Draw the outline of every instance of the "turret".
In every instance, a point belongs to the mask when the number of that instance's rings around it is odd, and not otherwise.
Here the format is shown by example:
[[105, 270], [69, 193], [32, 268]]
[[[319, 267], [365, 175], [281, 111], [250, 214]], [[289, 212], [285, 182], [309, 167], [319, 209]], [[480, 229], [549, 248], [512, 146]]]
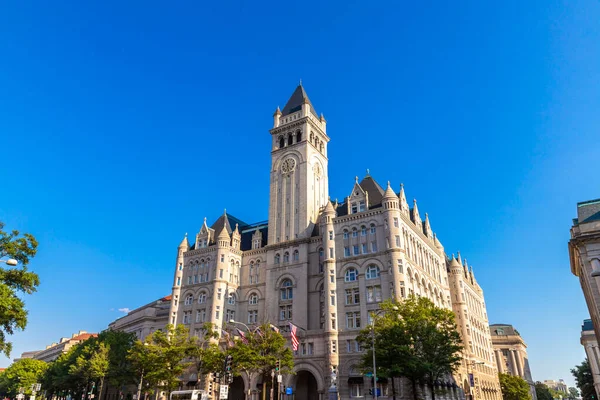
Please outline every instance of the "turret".
[[416, 199], [414, 199], [413, 202], [413, 211], [412, 209], [413, 222], [420, 231], [422, 231], [422, 221], [420, 217]]
[[426, 213], [425, 216], [425, 221], [423, 225], [423, 228], [425, 235], [431, 239], [432, 239], [433, 234], [431, 229], [428, 213]]
[[401, 187], [399, 195], [400, 205], [400, 209], [403, 214], [410, 218], [410, 212], [405, 193], [404, 188], [404, 186], [401, 182]]
[[189, 244], [186, 233], [178, 248], [176, 260], [176, 266], [174, 276], [174, 280], [172, 290], [172, 295], [170, 307], [169, 318], [169, 324], [176, 325], [177, 321], [177, 317], [178, 305], [180, 296], [181, 286], [183, 280], [184, 260], [184, 253], [189, 250]]
[[384, 209], [391, 209], [398, 210], [399, 208], [399, 199], [398, 197], [391, 188], [390, 182], [388, 180], [387, 184], [387, 188], [382, 199], [382, 202]]
[[306, 96], [303, 100], [302, 109], [302, 116], [308, 116], [310, 113], [310, 103], [307, 97]]
[[282, 113], [279, 107], [278, 106], [274, 114], [273, 115], [274, 121], [273, 128], [277, 128], [280, 124], [280, 118], [282, 114]]
[[235, 228], [232, 234], [231, 239], [232, 247], [237, 250], [241, 249], [240, 248], [241, 239], [241, 235], [239, 232], [238, 228], [238, 224], [236, 222]]

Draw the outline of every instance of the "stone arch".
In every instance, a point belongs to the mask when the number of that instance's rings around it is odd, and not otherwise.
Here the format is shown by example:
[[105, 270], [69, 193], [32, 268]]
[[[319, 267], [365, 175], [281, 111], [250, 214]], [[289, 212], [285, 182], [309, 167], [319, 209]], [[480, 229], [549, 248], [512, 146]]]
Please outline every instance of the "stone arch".
[[252, 288], [246, 293], [245, 297], [244, 297], [247, 302], [252, 294], [256, 294], [257, 295], [259, 299], [264, 299], [264, 296], [260, 289], [256, 288]]
[[289, 279], [292, 283], [292, 287], [296, 287], [296, 280], [294, 276], [292, 274], [288, 273], [283, 273], [285, 274], [280, 275], [277, 280], [275, 284], [275, 289], [279, 289], [284, 281]]
[[274, 162], [272, 171], [278, 171], [280, 167], [283, 160], [288, 158], [291, 157], [295, 159], [297, 165], [301, 164], [301, 163], [305, 162], [303, 155], [300, 152], [296, 150], [290, 150], [281, 155], [278, 159]]
[[291, 386], [291, 384], [296, 382], [296, 378], [297, 374], [301, 371], [306, 371], [311, 373], [314, 377], [317, 383], [317, 388], [319, 392], [325, 391], [327, 389], [325, 381], [319, 368], [309, 361], [302, 361], [294, 366], [293, 371], [296, 375], [287, 375], [286, 386]]
[[322, 278], [318, 280], [314, 286], [314, 290], [315, 292], [319, 292], [320, 291], [320, 287], [324, 284], [324, 278]]
[[375, 258], [369, 258], [367, 259], [362, 261], [359, 271], [362, 273], [366, 272], [366, 268], [370, 265], [375, 265], [382, 271], [386, 270], [386, 269], [381, 261]]

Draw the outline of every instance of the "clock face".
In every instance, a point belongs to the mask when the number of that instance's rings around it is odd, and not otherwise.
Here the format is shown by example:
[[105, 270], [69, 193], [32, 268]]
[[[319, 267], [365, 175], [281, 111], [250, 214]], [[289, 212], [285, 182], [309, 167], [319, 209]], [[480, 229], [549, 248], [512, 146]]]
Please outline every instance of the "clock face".
[[288, 173], [293, 171], [295, 167], [295, 160], [291, 158], [288, 158], [282, 162], [281, 169], [282, 173]]

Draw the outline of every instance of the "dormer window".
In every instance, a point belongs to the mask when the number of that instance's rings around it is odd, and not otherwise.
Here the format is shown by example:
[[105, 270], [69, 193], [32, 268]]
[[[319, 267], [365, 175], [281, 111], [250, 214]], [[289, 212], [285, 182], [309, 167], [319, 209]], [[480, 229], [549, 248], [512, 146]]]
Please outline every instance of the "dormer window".
[[363, 200], [362, 199], [359, 203], [359, 212], [364, 212], [365, 210], [365, 201]]
[[358, 204], [356, 203], [352, 203], [351, 206], [351, 213], [354, 214], [358, 212]]

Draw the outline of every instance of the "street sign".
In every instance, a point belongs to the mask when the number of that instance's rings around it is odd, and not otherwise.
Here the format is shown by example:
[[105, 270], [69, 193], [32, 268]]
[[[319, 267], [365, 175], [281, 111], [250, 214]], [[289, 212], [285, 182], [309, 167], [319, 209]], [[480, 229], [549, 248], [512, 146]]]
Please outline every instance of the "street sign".
[[473, 374], [469, 374], [469, 376], [470, 386], [473, 387], [474, 385], [474, 376]]
[[279, 374], [277, 376], [277, 381], [278, 383], [282, 383], [282, 376], [283, 375]]
[[293, 394], [293, 390], [292, 387], [287, 387], [286, 390], [285, 394], [287, 395], [291, 395]]
[[222, 385], [220, 386], [220, 390], [219, 399], [222, 400], [227, 400], [228, 398], [228, 385]]

